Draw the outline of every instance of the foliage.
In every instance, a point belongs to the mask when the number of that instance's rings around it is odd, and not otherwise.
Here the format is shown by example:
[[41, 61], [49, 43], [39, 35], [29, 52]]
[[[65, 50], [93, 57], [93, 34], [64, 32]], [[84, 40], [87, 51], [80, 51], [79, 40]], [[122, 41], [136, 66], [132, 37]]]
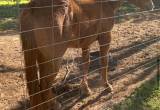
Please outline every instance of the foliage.
[[0, 22], [0, 31], [9, 30], [17, 29], [16, 20], [17, 19], [11, 18], [3, 18], [5, 19], [1, 19]]
[[23, 4], [28, 3], [29, 0], [0, 0], [0, 6], [12, 6], [18, 4]]
[[139, 88], [129, 97], [125, 100], [119, 104], [114, 106], [113, 110], [160, 110], [160, 100], [159, 102], [160, 96], [160, 87], [157, 86], [157, 80], [153, 79], [152, 80], [147, 82], [147, 83], [144, 84]]
[[0, 31], [11, 29], [15, 29], [13, 30], [17, 29], [16, 20], [19, 14], [19, 6], [22, 5], [26, 4], [29, 0], [0, 0]]

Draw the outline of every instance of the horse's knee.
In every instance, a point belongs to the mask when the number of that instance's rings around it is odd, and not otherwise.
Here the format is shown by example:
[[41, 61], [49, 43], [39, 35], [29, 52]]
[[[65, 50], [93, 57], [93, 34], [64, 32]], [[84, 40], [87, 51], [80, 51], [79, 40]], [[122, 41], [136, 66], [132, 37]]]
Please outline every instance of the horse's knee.
[[113, 93], [113, 88], [111, 84], [107, 82], [105, 85], [107, 90], [112, 93]]

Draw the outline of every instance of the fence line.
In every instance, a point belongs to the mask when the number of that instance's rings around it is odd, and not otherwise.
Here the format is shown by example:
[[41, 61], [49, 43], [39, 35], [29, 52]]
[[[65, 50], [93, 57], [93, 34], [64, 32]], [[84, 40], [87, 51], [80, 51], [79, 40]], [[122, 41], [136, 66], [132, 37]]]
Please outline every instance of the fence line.
[[[151, 40], [138, 44], [128, 48], [123, 48], [125, 49], [116, 51], [117, 52], [115, 53], [120, 52], [122, 51], [122, 52], [128, 49], [131, 49], [139, 46], [144, 45], [151, 42], [160, 40], [160, 38], [158, 37], [155, 39]], [[28, 83], [32, 83], [38, 80], [43, 79], [49, 77], [58, 73], [58, 72], [54, 73], [49, 73], [49, 75], [44, 76], [39, 79], [36, 79], [32, 81], [26, 82]], [[32, 66], [25, 67], [19, 70], [14, 70], [11, 72], [24, 71], [26, 69], [38, 66], [36, 65], [30, 65]], [[53, 59], [40, 63], [39, 65], [45, 64], [53, 61], [56, 60], [63, 58], [64, 57], [59, 57], [54, 59]], [[108, 57], [108, 55], [105, 56], [101, 57], [99, 57], [97, 58], [89, 61], [90, 63], [100, 59], [104, 57]], [[77, 66], [81, 66], [86, 63], [89, 63], [87, 62], [82, 62], [84, 63], [77, 64]], [[103, 44], [105, 45], [100, 45], [102, 46], [111, 45], [109, 44]]]
[[[128, 49], [134, 48], [139, 46], [144, 45], [146, 44], [157, 40], [157, 41], [160, 40], [159, 36], [158, 38], [148, 41], [138, 44], [128, 48], [125, 48], [122, 50], [115, 51], [117, 52], [124, 51]], [[64, 57], [57, 57], [59, 58], [54, 58], [50, 60], [43, 62], [39, 64], [40, 65], [51, 62], [55, 60], [57, 60], [62, 58]], [[46, 78], [53, 75], [58, 73], [59, 72], [55, 73], [49, 73], [49, 75], [44, 76], [40, 78], [41, 79]], [[32, 66], [25, 67], [19, 70], [20, 71], [22, 71], [28, 68], [34, 67], [38, 65], [31, 65]], [[104, 57], [108, 57], [108, 55], [105, 56], [96, 58], [97, 59], [90, 60], [90, 62], [93, 62], [100, 59]], [[76, 66], [80, 66], [86, 63], [87, 63], [89, 62], [84, 62], [79, 64]], [[32, 83], [38, 80], [40, 79], [36, 79], [35, 80], [27, 82], [28, 83]], [[100, 45], [101, 46], [111, 45], [111, 43], [108, 44]], [[14, 71], [14, 70], [11, 72], [17, 72], [17, 70]]]
[[[87, 75], [88, 76], [93, 75], [90, 73], [93, 73], [104, 68], [106, 68], [106, 66], [103, 67], [102, 65], [101, 68], [96, 69], [92, 71], [87, 74], [78, 76], [79, 77], [76, 77], [65, 82], [68, 83], [74, 80], [82, 78], [82, 77]], [[59, 82], [56, 83], [51, 86], [53, 87], [51, 87], [42, 91], [36, 93], [30, 96], [34, 96], [38, 94], [48, 90], [54, 88], [54, 86], [58, 84]], [[146, 65], [151, 63], [156, 62], [155, 58], [152, 62], [148, 62], [142, 65], [141, 65], [134, 69], [135, 70], [136, 70]], [[131, 72], [132, 71], [134, 70], [128, 70], [130, 71], [126, 72], [126, 74]], [[37, 81], [37, 80], [36, 79], [36, 81]], [[29, 83], [30, 83], [30, 82], [29, 81]]]
[[[94, 22], [100, 20], [104, 20], [116, 18], [128, 16], [136, 15], [150, 12], [159, 11], [160, 11], [160, 8], [157, 9], [144, 11], [136, 12], [126, 13], [128, 14], [116, 15], [118, 16], [115, 15], [111, 17], [103, 18], [96, 19], [90, 20], [81, 21], [76, 23], [73, 23], [69, 25], [62, 25], [61, 27], [66, 26], [70, 26], [78, 24], [80, 24], [88, 22]], [[20, 30], [20, 34], [29, 32], [38, 30], [47, 29], [51, 29], [49, 28], [53, 29], [54, 27], [58, 27], [60, 26], [50, 26], [48, 27], [34, 28], [29, 30], [21, 31]]]
[[[68, 25], [62, 25], [62, 27], [68, 26], [79, 25], [79, 29], [80, 29], [80, 25], [84, 23], [88, 23], [95, 22], [103, 20], [113, 19], [123, 17], [136, 15], [153, 12], [160, 11], [160, 7], [159, 9], [150, 10], [137, 12], [124, 14], [110, 17], [105, 18], [101, 17], [102, 18], [97, 19], [82, 21]], [[108, 32], [114, 32], [112, 31], [105, 31], [107, 32], [102, 32], [85, 36], [79, 38], [71, 39], [66, 41], [49, 44], [45, 45], [30, 49], [22, 50], [23, 51], [19, 53], [24, 54], [22, 53], [27, 52], [32, 51], [37, 49], [46, 48], [54, 46], [59, 45], [70, 42], [80, 40], [86, 38], [91, 38], [91, 37], [107, 33]], [[157, 65], [157, 64], [153, 64], [155, 62], [155, 58], [153, 61], [148, 60], [146, 61], [151, 61], [146, 63], [145, 63], [135, 68], [125, 72], [125, 73], [117, 77], [111, 79], [111, 80], [108, 81], [111, 82], [115, 81], [120, 78], [125, 77], [130, 73], [133, 71], [135, 71], [151, 63], [152, 65], [148, 67], [143, 70], [144, 71]], [[68, 91], [54, 97], [46, 101], [29, 108], [27, 108], [25, 107], [26, 110], [31, 110], [39, 106], [47, 103], [67, 94], [80, 89], [80, 87], [77, 88], [73, 89], [72, 89]], [[28, 30], [22, 31], [21, 26], [20, 24], [20, 30], [19, 34], [27, 33], [30, 32], [38, 30], [51, 29], [54, 31], [53, 29], [58, 27], [59, 26], [54, 26], [54, 23], [53, 26], [49, 27], [45, 27], [35, 28]], [[85, 76], [92, 76], [91, 72], [92, 73], [93, 73], [104, 68], [106, 68], [106, 66], [100, 66], [100, 68], [93, 70], [84, 75], [81, 75], [77, 77], [68, 80], [64, 83], [68, 83], [70, 82], [81, 78]], [[128, 48], [125, 48], [122, 50], [115, 51], [118, 52], [122, 52], [128, 49], [135, 48], [142, 45], [145, 45], [151, 42], [155, 41], [159, 41], [160, 39], [159, 37], [156, 37], [155, 39], [143, 42], [136, 45], [134, 45]], [[19, 14], [20, 12], [20, 11], [33, 9], [52, 8], [61, 6], [65, 6], [63, 5], [54, 5], [52, 0], [52, 5], [50, 6], [35, 7], [25, 8], [20, 8], [19, 6]], [[57, 84], [62, 83], [60, 82], [56, 82], [50, 87], [46, 89], [40, 91], [28, 96], [27, 98], [32, 97], [36, 95], [40, 94], [54, 88]], [[46, 75], [37, 79], [27, 82], [26, 83], [26, 84], [33, 83], [42, 79], [50, 77], [60, 72], [55, 72], [57, 73], [46, 73], [49, 75]], [[49, 60], [45, 61], [38, 64], [40, 65], [55, 61], [56, 60], [62, 59], [64, 57], [59, 57]], [[37, 64], [33, 65], [31, 65], [20, 69], [20, 71], [34, 67], [37, 67]], [[108, 55], [103, 55], [105, 56], [102, 56], [92, 60], [89, 61], [92, 62], [93, 62], [101, 59], [105, 57], [108, 57]], [[79, 63], [75, 66], [81, 66], [89, 62], [87, 61], [88, 62]], [[100, 45], [101, 47], [103, 46], [112, 45], [112, 43], [107, 43], [109, 44]], [[73, 97], [72, 97], [61, 103], [65, 103], [67, 101], [72, 100]], [[109, 2], [107, 1], [96, 1], [99, 3]], [[109, 88], [104, 88], [103, 91], [108, 89]], [[159, 64], [158, 62], [158, 71], [159, 69]], [[74, 97], [80, 96], [79, 95], [79, 94], [75, 96]], [[88, 49], [87, 49], [83, 51], [88, 51]], [[66, 84], [63, 85], [63, 86], [64, 87]], [[158, 57], [160, 56], [158, 55], [157, 55]], [[92, 93], [95, 94], [97, 93]], [[51, 10], [53, 11], [53, 9]], [[53, 14], [53, 12], [51, 13]], [[53, 17], [53, 15], [51, 16]], [[136, 53], [138, 53], [137, 51]], [[96, 74], [98, 74], [97, 72]], [[99, 92], [101, 92], [100, 90]]]
[[[158, 37], [157, 39], [155, 39], [133, 46], [129, 48], [128, 49], [133, 48], [138, 46], [143, 45], [147, 43], [154, 41], [154, 40], [159, 40], [160, 38]], [[48, 61], [42, 62], [42, 63], [39, 63], [41, 65], [41, 64], [44, 64], [56, 60], [63, 58], [63, 57], [57, 57], [57, 58], [54, 58], [50, 60], [47, 60]], [[36, 66], [36, 65], [32, 65], [24, 68], [24, 69], [30, 68]], [[113, 45], [111, 43], [105, 44], [104, 45], [100, 45], [100, 46]], [[127, 48], [126, 49], [127, 49]], [[87, 49], [86, 50], [87, 50]]]
[[[61, 27], [77, 25], [79, 26], [79, 33], [80, 31], [81, 24], [86, 23], [97, 22], [97, 21], [113, 19], [121, 17], [136, 15], [146, 13], [158, 11], [160, 11], [160, 7], [159, 9], [143, 11], [139, 12], [132, 13], [128, 13], [123, 15], [114, 16], [105, 18], [101, 17], [102, 18], [97, 19], [82, 21], [75, 23], [73, 23], [69, 25], [62, 25]], [[76, 41], [86, 38], [88, 38], [99, 35], [104, 34], [112, 31], [105, 31], [107, 32], [102, 32], [85, 36], [80, 36], [80, 32], [78, 36], [80, 38], [76, 38], [65, 41], [55, 43], [51, 44], [43, 45], [35, 48], [24, 50], [22, 51], [25, 52], [32, 51], [37, 49], [46, 48], [58, 45], [64, 44], [69, 42]], [[69, 94], [74, 91], [80, 89], [80, 85], [78, 88], [72, 89], [66, 92], [62, 93], [61, 94], [54, 97], [38, 104], [27, 109], [28, 110], [30, 110], [47, 103], [56, 99], [67, 94]], [[156, 61], [154, 59], [152, 62], [148, 62], [144, 64], [139, 66], [133, 70], [130, 70], [126, 72], [126, 73], [114, 78], [110, 80], [110, 82], [115, 81], [117, 79], [124, 77], [131, 72], [139, 69], [145, 66], [154, 62]], [[101, 64], [100, 68], [94, 70], [90, 72], [87, 73], [89, 74], [81, 75], [79, 76], [66, 81], [65, 83], [68, 83], [77, 79], [79, 79], [85, 76], [89, 76], [88, 77], [92, 75], [91, 73], [93, 73], [99, 70], [106, 68], [106, 66], [102, 66]], [[53, 32], [55, 31], [53, 29], [59, 27], [54, 25], [50, 27], [41, 27], [28, 30], [22, 31], [20, 31], [20, 35], [21, 34], [38, 30], [51, 29], [52, 29]], [[53, 89], [56, 84], [60, 83], [61, 82], [57, 82], [53, 84], [52, 87], [47, 88], [38, 92], [34, 93], [28, 97], [32, 97], [34, 96], [45, 92], [49, 90]], [[49, 75], [44, 76], [34, 80], [27, 82], [27, 84], [35, 82], [35, 81], [50, 77], [51, 76], [57, 74], [58, 72], [56, 73], [48, 73]], [[53, 0], [51, 6], [39, 7], [31, 7], [28, 9], [37, 8], [35, 9], [44, 8], [52, 8], [52, 9], [57, 6], [65, 6], [63, 5], [53, 5]], [[149, 42], [156, 41], [154, 40], [159, 40], [159, 38], [157, 38], [150, 41], [144, 42], [139, 44], [125, 49], [128, 49], [138, 47], [138, 46], [147, 44]], [[47, 63], [63, 58], [64, 57], [57, 57], [59, 58], [54, 58], [50, 60], [42, 62], [38, 65], [41, 65]], [[106, 55], [107, 56], [102, 56], [90, 61], [91, 62], [95, 61], [108, 56]], [[144, 71], [155, 66], [157, 64], [154, 64], [149, 67], [144, 69]], [[83, 65], [89, 62], [83, 62], [83, 63], [76, 65], [79, 66]], [[37, 65], [32, 65], [28, 67], [24, 67], [26, 68], [24, 69], [29, 68], [36, 66]], [[110, 42], [109, 44], [101, 45], [99, 46], [103, 46], [110, 45]], [[103, 90], [109, 89], [109, 88], [110, 87], [106, 88]], [[65, 85], [64, 83], [63, 88]], [[89, 50], [84, 50], [87, 51]], [[103, 3], [102, 1], [101, 3]], [[123, 49], [122, 51], [124, 51]], [[53, 18], [53, 15], [52, 16]]]
[[[53, 100], [57, 99], [57, 98], [69, 93], [70, 93], [76, 90], [80, 89], [80, 87], [78, 88], [76, 88], [64, 93], [62, 93], [62, 94], [50, 99], [35, 106], [31, 107], [28, 109], [26, 110], [32, 110], [32, 109], [44, 104], [47, 102], [53, 101]], [[112, 79], [113, 80], [109, 80], [113, 82], [114, 81], [117, 79], [121, 78], [125, 76], [126, 76], [127, 73], [126, 73], [122, 75]], [[150, 67], [144, 69], [143, 71], [144, 71], [157, 65], [158, 64], [153, 64], [155, 65], [151, 65]], [[103, 90], [103, 91], [109, 89], [109, 87], [108, 87]], [[95, 94], [97, 93], [94, 93], [91, 95]], [[140, 68], [139, 66], [137, 69]]]

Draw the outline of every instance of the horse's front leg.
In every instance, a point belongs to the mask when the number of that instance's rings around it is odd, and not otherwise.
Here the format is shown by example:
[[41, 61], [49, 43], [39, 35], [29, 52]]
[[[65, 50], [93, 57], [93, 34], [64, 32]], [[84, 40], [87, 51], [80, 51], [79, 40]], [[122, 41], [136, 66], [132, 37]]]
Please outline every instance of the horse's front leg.
[[37, 105], [41, 103], [42, 103], [42, 99], [41, 94], [35, 94], [41, 91], [40, 90], [38, 78], [36, 63], [36, 57], [35, 50], [29, 50], [31, 51], [26, 51], [24, 52], [25, 66], [26, 78], [27, 82], [27, 86], [30, 100], [30, 106], [32, 109], [33, 110], [41, 110], [45, 109], [41, 107], [43, 106], [39, 106], [35, 107]]
[[88, 85], [87, 77], [89, 68], [90, 61], [89, 54], [89, 48], [87, 47], [83, 48], [82, 49], [82, 61], [83, 59], [82, 65], [83, 71], [83, 75], [81, 83], [81, 95], [84, 96], [89, 96], [91, 93], [91, 91]]
[[51, 110], [52, 106], [53, 106], [54, 109], [56, 105], [57, 107], [56, 99], [54, 99], [55, 95], [52, 91], [53, 86], [52, 88], [52, 86], [55, 82], [55, 78], [57, 74], [57, 71], [54, 71], [58, 69], [58, 66], [57, 68], [55, 64], [54, 66], [55, 61], [56, 63], [58, 62], [53, 60], [55, 59], [52, 57], [47, 57], [49, 58], [44, 57], [39, 51], [38, 60], [39, 65], [40, 81], [40, 86], [41, 92], [38, 94], [41, 94], [43, 102], [40, 106], [42, 106], [47, 110]]
[[108, 55], [111, 39], [111, 32], [109, 32], [105, 34], [101, 34], [98, 38], [98, 40], [100, 47], [100, 62], [101, 66], [100, 71], [103, 85], [107, 88], [107, 91], [108, 89], [111, 93], [113, 90], [113, 89], [111, 85], [108, 80], [108, 75], [107, 71], [108, 67]]
[[[59, 103], [58, 102], [55, 97], [56, 96], [53, 92], [53, 89], [56, 83], [55, 79], [57, 74], [59, 71], [60, 66], [62, 61], [62, 57], [66, 50], [67, 49], [66, 46], [63, 45], [59, 46], [55, 46], [55, 48], [53, 49], [45, 49], [48, 54], [44, 54], [45, 52], [44, 50], [43, 55], [40, 51], [38, 55], [38, 56], [40, 75], [40, 83], [41, 93], [43, 98], [43, 102], [44, 102], [42, 106], [47, 108], [46, 109], [46, 110], [50, 110], [52, 109], [57, 110], [61, 110], [61, 104]], [[53, 55], [52, 53], [53, 50]], [[60, 50], [62, 51], [59, 51]]]

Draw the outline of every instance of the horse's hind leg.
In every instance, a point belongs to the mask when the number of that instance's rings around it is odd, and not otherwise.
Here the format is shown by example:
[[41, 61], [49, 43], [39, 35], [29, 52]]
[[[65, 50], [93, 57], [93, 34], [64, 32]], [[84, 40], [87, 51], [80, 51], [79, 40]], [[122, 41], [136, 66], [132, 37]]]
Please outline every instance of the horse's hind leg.
[[84, 74], [81, 84], [81, 95], [83, 96], [87, 96], [91, 94], [91, 91], [88, 85], [87, 77], [89, 68], [90, 61], [89, 54], [89, 48], [87, 47], [83, 48], [82, 49], [82, 57], [83, 63], [82, 61], [83, 65], [82, 63], [83, 72], [83, 76]]
[[54, 83], [55, 79], [55, 78], [57, 74], [54, 70], [53, 64], [53, 60], [52, 59], [48, 59], [44, 57], [40, 52], [38, 55], [39, 70], [40, 74], [40, 88], [41, 90], [39, 94], [43, 95], [42, 96], [43, 104], [40, 106], [44, 106], [43, 107], [47, 109], [45, 110], [50, 110], [52, 105], [52, 102], [55, 100], [51, 98], [54, 98], [55, 96], [52, 92], [52, 84]]
[[108, 55], [111, 39], [111, 33], [109, 32], [105, 33], [107, 34], [102, 34], [98, 37], [98, 41], [100, 46], [100, 58], [101, 56], [100, 61], [101, 67], [100, 71], [102, 79], [102, 81], [105, 87], [111, 92], [113, 91], [113, 89], [111, 85], [108, 81], [108, 76], [107, 72], [108, 66]]

